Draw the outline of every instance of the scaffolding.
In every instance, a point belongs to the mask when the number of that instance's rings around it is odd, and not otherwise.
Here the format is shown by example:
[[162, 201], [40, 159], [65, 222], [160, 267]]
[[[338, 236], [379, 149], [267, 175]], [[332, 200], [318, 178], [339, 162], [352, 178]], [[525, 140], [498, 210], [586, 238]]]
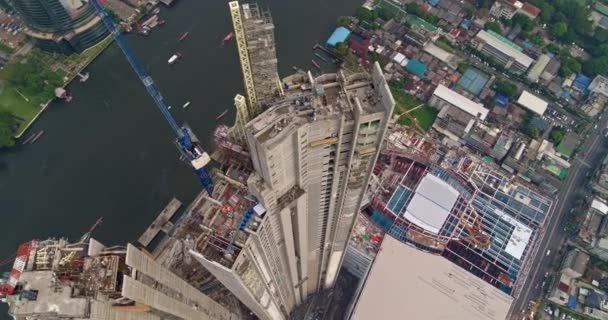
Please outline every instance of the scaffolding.
[[277, 61], [274, 34], [274, 25], [269, 11], [261, 11], [257, 4], [244, 4], [240, 7], [237, 1], [231, 1], [229, 5], [235, 34], [247, 97], [250, 118], [254, 117], [263, 111], [264, 107], [281, 89], [277, 69]]

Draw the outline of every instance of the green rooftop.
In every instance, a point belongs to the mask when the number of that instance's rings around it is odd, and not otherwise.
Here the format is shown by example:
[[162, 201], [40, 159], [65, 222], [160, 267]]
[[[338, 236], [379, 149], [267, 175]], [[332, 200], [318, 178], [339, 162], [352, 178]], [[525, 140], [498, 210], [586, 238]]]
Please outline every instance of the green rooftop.
[[430, 31], [436, 31], [437, 29], [435, 26], [428, 22], [414, 15], [409, 14], [406, 18], [406, 23], [407, 23], [411, 25], [416, 25], [421, 26]]
[[599, 2], [596, 2], [594, 6], [594, 9], [605, 16], [608, 16], [608, 6], [605, 5]]
[[502, 42], [511, 47], [515, 49], [520, 52], [524, 51], [523, 50], [520, 46], [514, 43], [500, 34], [495, 32], [491, 30], [487, 30], [488, 33]]

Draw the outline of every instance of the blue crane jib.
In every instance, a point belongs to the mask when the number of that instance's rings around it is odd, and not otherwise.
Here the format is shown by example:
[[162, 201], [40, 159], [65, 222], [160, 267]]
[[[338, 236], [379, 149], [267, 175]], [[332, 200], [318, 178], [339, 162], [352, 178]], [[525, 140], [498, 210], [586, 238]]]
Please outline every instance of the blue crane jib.
[[136, 56], [127, 44], [120, 31], [109, 14], [99, 2], [101, 0], [91, 0], [90, 2], [93, 6], [105, 25], [112, 35], [117, 45], [123, 53], [132, 68], [146, 89], [150, 97], [154, 100], [155, 104], [171, 128], [177, 136], [176, 141], [178, 148], [184, 157], [190, 164], [194, 168], [199, 179], [210, 196], [212, 195], [213, 185], [210, 175], [205, 166], [210, 162], [210, 157], [201, 147], [199, 141], [189, 127], [185, 125], [180, 127], [169, 111], [168, 106], [164, 100], [163, 96], [151, 77], [148, 75]]

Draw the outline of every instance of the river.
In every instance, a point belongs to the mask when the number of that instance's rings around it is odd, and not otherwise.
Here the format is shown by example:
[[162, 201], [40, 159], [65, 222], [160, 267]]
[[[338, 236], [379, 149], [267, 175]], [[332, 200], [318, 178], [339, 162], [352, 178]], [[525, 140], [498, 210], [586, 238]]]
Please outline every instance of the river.
[[[178, 159], [179, 155], [173, 144], [171, 132], [119, 50], [113, 44], [86, 69], [92, 75], [86, 83], [74, 82], [67, 88], [74, 97], [71, 103], [54, 102], [29, 131], [45, 130], [44, 136], [35, 143], [0, 153], [0, 213], [1, 225], [0, 260], [12, 255], [18, 244], [32, 238], [42, 239], [49, 236], [76, 238], [87, 230], [102, 215], [105, 221], [93, 236], [108, 244], [120, 244], [135, 240], [173, 195], [187, 204], [201, 189], [193, 171]], [[210, 135], [216, 124], [215, 117], [227, 108], [231, 111], [224, 119], [227, 124], [234, 120], [232, 101], [235, 94], [243, 92], [238, 58], [234, 42], [219, 47], [222, 38], [232, 27], [226, 0], [180, 0], [171, 8], [162, 10], [160, 16], [168, 22], [154, 31], [147, 37], [128, 35], [128, 41], [164, 94], [179, 122], [187, 122], [209, 148]], [[258, 2], [271, 9], [276, 28], [280, 76], [288, 75], [293, 65], [310, 68], [311, 48], [315, 42], [323, 42], [333, 30], [337, 16], [352, 14], [362, 0], [271, 0]], [[177, 50], [184, 56], [181, 62], [169, 68], [166, 61]], [[190, 31], [186, 41], [178, 43], [176, 38], [185, 31]], [[187, 101], [193, 102], [186, 110], [179, 107]], [[0, 307], [0, 318], [7, 312], [3, 303]], [[7, 270], [10, 264], [1, 268]]]

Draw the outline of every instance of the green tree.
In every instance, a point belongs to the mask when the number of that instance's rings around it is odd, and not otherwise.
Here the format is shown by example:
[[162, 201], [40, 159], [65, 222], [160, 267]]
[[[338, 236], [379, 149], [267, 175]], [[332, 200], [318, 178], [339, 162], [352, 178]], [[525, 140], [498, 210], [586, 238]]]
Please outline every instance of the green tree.
[[490, 30], [500, 34], [502, 31], [502, 29], [499, 23], [491, 21], [492, 22], [487, 22], [485, 25], [486, 30]]
[[535, 25], [533, 21], [533, 20], [522, 14], [518, 13], [516, 14], [515, 14], [511, 20], [513, 24], [518, 25], [522, 28], [523, 31], [531, 31], [533, 30]]
[[389, 10], [383, 7], [382, 7], [378, 9], [377, 13], [378, 17], [379, 17], [384, 20], [387, 21], [395, 17], [395, 15], [394, 11]]
[[572, 73], [576, 73], [580, 72], [582, 67], [580, 62], [576, 59], [568, 55], [563, 55], [560, 57], [562, 63], [559, 72], [561, 76], [565, 77], [571, 75]]
[[10, 112], [6, 111], [0, 111], [0, 147], [9, 147], [13, 146], [15, 142], [13, 137], [18, 127], [18, 123], [16, 118]]
[[595, 76], [599, 74], [604, 74], [608, 73], [608, 56], [600, 56], [602, 57], [594, 58], [590, 59], [585, 62], [582, 69], [584, 73], [588, 75], [589, 76]]
[[494, 84], [493, 87], [495, 91], [501, 93], [507, 97], [511, 100], [515, 99], [518, 90], [516, 85], [508, 81], [501, 79], [497, 79]]
[[459, 63], [457, 69], [458, 72], [462, 74], [464, 74], [468, 68], [469, 66], [468, 64], [464, 63]]
[[377, 17], [377, 13], [374, 11], [361, 7], [359, 7], [356, 11], [356, 16], [359, 20], [364, 21], [370, 24], [374, 22]]
[[338, 55], [343, 58], [347, 57], [350, 51], [348, 46], [347, 43], [343, 42], [340, 42], [336, 44], [335, 50]]
[[529, 125], [528, 125], [526, 129], [526, 134], [530, 137], [535, 139], [536, 138], [539, 136], [539, 129], [533, 126]]
[[563, 128], [559, 127], [554, 127], [551, 132], [550, 137], [552, 142], [556, 145], [560, 143], [563, 139], [565, 133]]
[[553, 25], [550, 30], [552, 35], [558, 38], [560, 38], [564, 36], [568, 31], [568, 25], [564, 22], [560, 22]]
[[348, 16], [339, 16], [337, 19], [336, 24], [339, 26], [348, 27], [350, 26], [352, 22], [352, 18]]

